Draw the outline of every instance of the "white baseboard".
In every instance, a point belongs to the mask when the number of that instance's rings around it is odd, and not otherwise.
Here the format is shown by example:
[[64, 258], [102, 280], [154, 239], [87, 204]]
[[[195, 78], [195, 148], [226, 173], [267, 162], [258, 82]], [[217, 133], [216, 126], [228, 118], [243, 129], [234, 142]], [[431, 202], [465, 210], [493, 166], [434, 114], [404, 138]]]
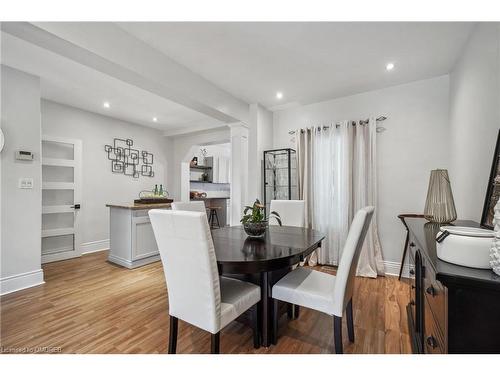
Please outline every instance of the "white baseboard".
[[32, 271], [20, 274], [10, 276], [0, 279], [0, 296], [31, 287], [43, 284], [44, 283], [43, 274], [43, 269]]
[[109, 238], [104, 240], [95, 241], [84, 243], [81, 245], [82, 255], [101, 251], [108, 250], [110, 247], [110, 242]]
[[111, 253], [108, 257], [108, 261], [117, 264], [126, 268], [132, 269], [138, 267], [154, 262], [162, 260], [161, 259], [159, 254], [139, 259], [131, 261], [128, 260], [117, 256], [112, 254]]
[[[384, 261], [385, 273], [387, 275], [395, 276], [399, 276], [400, 266], [401, 268], [401, 262]], [[402, 277], [404, 277], [408, 278], [409, 276], [409, 266], [406, 262], [403, 268]]]

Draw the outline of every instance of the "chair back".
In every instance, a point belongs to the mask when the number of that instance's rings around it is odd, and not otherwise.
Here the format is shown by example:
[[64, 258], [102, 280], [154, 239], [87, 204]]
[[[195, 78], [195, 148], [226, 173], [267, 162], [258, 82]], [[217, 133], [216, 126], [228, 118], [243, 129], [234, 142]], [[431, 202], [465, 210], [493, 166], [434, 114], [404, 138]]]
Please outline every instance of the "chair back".
[[205, 203], [202, 201], [193, 201], [189, 202], [172, 202], [171, 205], [172, 210], [181, 211], [187, 211], [202, 212], [206, 213]]
[[198, 212], [163, 210], [154, 209], [149, 211], [149, 215], [160, 254], [168, 290], [169, 314], [180, 319], [212, 333], [217, 333], [220, 329], [220, 304], [221, 298], [219, 278], [214, 247], [206, 214]]
[[[271, 200], [270, 211], [276, 211], [280, 216], [282, 223], [282, 225], [286, 226], [305, 227], [305, 200]], [[278, 223], [275, 219], [271, 219], [268, 225], [278, 225]]]
[[357, 212], [351, 224], [347, 238], [344, 246], [336, 276], [334, 295], [335, 307], [337, 310], [334, 314], [338, 316], [342, 316], [347, 304], [352, 297], [357, 266], [359, 258], [368, 229], [374, 212], [374, 207], [369, 206], [361, 209]]

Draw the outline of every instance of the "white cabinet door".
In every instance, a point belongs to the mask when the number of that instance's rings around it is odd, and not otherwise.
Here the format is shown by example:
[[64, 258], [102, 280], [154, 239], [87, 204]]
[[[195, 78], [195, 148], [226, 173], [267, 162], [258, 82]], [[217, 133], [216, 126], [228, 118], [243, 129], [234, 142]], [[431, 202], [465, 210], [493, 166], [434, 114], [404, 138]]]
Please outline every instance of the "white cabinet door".
[[132, 260], [135, 260], [148, 257], [155, 255], [159, 253], [152, 227], [150, 220], [148, 216], [142, 217], [132, 217]]

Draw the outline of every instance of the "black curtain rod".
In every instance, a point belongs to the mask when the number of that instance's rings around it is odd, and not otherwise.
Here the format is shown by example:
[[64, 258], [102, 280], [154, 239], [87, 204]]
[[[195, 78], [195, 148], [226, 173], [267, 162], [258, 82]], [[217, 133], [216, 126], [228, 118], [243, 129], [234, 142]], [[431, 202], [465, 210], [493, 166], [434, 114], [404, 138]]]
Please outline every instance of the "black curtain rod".
[[[376, 121], [379, 122], [383, 121], [387, 119], [387, 117], [382, 115], [376, 118]], [[365, 125], [369, 123], [369, 119], [365, 119], [367, 120], [360, 120], [359, 123], [361, 125]], [[325, 130], [331, 127], [329, 126], [331, 125], [327, 125], [322, 127], [324, 131]], [[351, 125], [355, 126], [357, 124], [355, 121], [351, 121]], [[337, 129], [341, 124], [342, 123], [337, 123], [335, 125]], [[289, 131], [289, 133], [290, 135], [295, 134], [295, 131]], [[302, 132], [305, 129], [301, 129]]]

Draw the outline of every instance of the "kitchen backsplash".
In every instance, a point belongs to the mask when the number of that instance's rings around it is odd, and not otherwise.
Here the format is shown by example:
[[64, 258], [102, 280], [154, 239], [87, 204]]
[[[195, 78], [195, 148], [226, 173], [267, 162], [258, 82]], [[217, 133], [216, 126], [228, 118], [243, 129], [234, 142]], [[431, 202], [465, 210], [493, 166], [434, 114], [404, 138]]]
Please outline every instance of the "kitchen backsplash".
[[190, 185], [190, 190], [193, 191], [202, 191], [207, 192], [214, 191], [218, 192], [227, 191], [227, 192], [229, 196], [230, 188], [230, 184], [222, 184], [216, 183], [218, 184], [199, 182], [191, 182]]

